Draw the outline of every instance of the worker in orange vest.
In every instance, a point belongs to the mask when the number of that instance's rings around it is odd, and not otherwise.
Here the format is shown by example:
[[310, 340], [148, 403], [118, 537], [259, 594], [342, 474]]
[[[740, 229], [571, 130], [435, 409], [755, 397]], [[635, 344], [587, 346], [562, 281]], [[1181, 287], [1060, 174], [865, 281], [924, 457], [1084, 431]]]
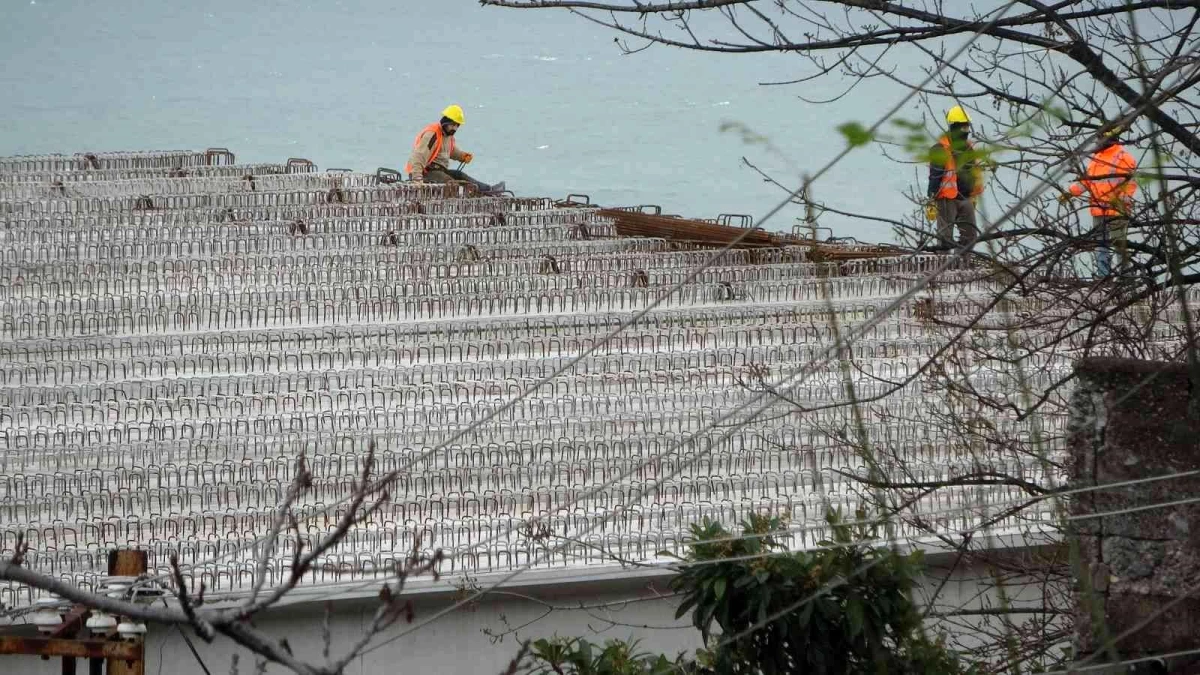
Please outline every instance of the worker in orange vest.
[[1082, 196], [1085, 191], [1089, 193], [1089, 204], [1095, 230], [1100, 240], [1096, 254], [1097, 271], [1103, 278], [1111, 274], [1110, 242], [1117, 250], [1121, 268], [1128, 268], [1130, 261], [1127, 240], [1129, 220], [1137, 187], [1134, 175], [1137, 169], [1137, 162], [1119, 141], [1124, 128], [1117, 126], [1102, 135], [1100, 147], [1091, 155], [1084, 178], [1070, 185], [1067, 192], [1060, 195], [1059, 201], [1065, 204], [1074, 198]]
[[948, 111], [946, 118], [949, 129], [930, 150], [929, 177], [925, 218], [931, 222], [936, 221], [936, 231], [939, 244], [935, 249], [951, 249], [954, 242], [952, 238], [954, 227], [958, 229], [958, 245], [967, 246], [978, 236], [975, 206], [978, 196], [984, 191], [981, 164], [969, 139], [971, 124], [970, 118], [962, 107], [956, 105]]
[[457, 131], [464, 122], [464, 114], [460, 105], [450, 105], [443, 110], [440, 120], [425, 127], [416, 137], [410, 157], [405, 169], [412, 181], [419, 182], [445, 183], [453, 181], [464, 181], [475, 185], [483, 194], [496, 193], [505, 191], [505, 184], [501, 183], [494, 186], [475, 180], [462, 171], [448, 168], [451, 161], [458, 161], [468, 165], [473, 159], [473, 154], [458, 149], [454, 137]]

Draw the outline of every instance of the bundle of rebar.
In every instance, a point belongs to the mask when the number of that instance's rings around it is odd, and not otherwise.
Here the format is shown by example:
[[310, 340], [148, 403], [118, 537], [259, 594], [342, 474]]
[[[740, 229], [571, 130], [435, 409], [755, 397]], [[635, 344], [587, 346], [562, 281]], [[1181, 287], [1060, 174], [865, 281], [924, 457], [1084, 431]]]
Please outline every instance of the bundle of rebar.
[[758, 228], [750, 229], [705, 221], [645, 213], [632, 210], [601, 208], [598, 213], [615, 220], [617, 233], [622, 236], [662, 238], [671, 241], [711, 247], [723, 247], [737, 241], [736, 248], [754, 248], [792, 246], [805, 246], [811, 250], [810, 257], [815, 261], [840, 261], [869, 258], [878, 258], [902, 255], [908, 251], [889, 246], [835, 243], [803, 238], [787, 233], [774, 233]]
[[725, 246], [741, 237], [738, 247], [774, 247], [794, 244], [795, 236], [779, 233], [772, 233], [759, 229], [748, 230], [744, 228], [717, 224], [710, 222], [617, 209], [602, 208], [599, 213], [614, 220], [618, 234], [622, 236], [650, 237], [711, 246]]

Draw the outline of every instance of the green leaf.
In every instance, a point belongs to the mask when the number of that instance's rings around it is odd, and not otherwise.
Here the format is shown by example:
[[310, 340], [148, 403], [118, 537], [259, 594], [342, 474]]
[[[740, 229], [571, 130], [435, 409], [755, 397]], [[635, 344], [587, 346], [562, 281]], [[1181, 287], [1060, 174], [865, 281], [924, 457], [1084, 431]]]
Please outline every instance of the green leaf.
[[861, 124], [857, 122], [848, 122], [837, 127], [837, 129], [843, 136], [851, 147], [859, 147], [870, 143], [874, 137], [873, 133]]
[[1045, 111], [1051, 116], [1060, 121], [1066, 121], [1070, 118], [1068, 110], [1063, 106], [1047, 105]]
[[801, 626], [807, 626], [811, 619], [813, 610], [813, 603], [809, 602], [803, 604], [798, 620], [798, 621]]
[[592, 654], [591, 643], [586, 640], [581, 640], [578, 650], [579, 658], [583, 661], [592, 661]]
[[[782, 552], [768, 562], [729, 560], [700, 564], [682, 563], [670, 586], [680, 594], [676, 620], [688, 615], [708, 649], [698, 650], [694, 660], [682, 654], [675, 660], [640, 650], [635, 642], [607, 640], [602, 645], [579, 638], [555, 637], [533, 643], [533, 664], [526, 675], [697, 675], [701, 673], [757, 673], [778, 675], [785, 672], [840, 673], [919, 673], [933, 675], [975, 675], [981, 672], [974, 664], [922, 636], [920, 612], [909, 592], [922, 566], [921, 553], [899, 554], [875, 545], [869, 529], [846, 524], [839, 509], [827, 511], [828, 539], [849, 541], [852, 545], [805, 551]], [[717, 648], [713, 632], [730, 634], [756, 622], [762, 622], [754, 636]], [[746, 524], [757, 534], [773, 532], [782, 525], [777, 517], [749, 517]], [[729, 556], [728, 545], [699, 541], [691, 543], [710, 558]], [[710, 520], [696, 529], [699, 539], [725, 537], [725, 529]], [[870, 519], [868, 513], [854, 512], [856, 522]], [[788, 608], [787, 614], [773, 616], [780, 608]], [[817, 591], [825, 582], [833, 585]]]
[[709, 635], [708, 627], [711, 623], [712, 615], [716, 607], [715, 605], [705, 603], [699, 606], [693, 616], [693, 624], [697, 629], [701, 631], [702, 637], [706, 642]]
[[912, 131], [924, 131], [924, 123], [918, 120], [907, 120], [899, 118], [894, 118], [889, 121], [893, 126]]
[[864, 609], [862, 603], [857, 594], [853, 594], [848, 597], [846, 608], [846, 614], [851, 638], [856, 637], [862, 633], [864, 620]]
[[533, 649], [534, 653], [540, 658], [548, 660], [553, 660], [555, 657], [553, 645], [546, 639], [540, 639], [534, 642]]
[[675, 614], [675, 619], [679, 619], [689, 611], [697, 602], [697, 597], [693, 595], [686, 599], [680, 605]]
[[735, 132], [741, 135], [743, 143], [751, 145], [765, 145], [768, 141], [767, 137], [763, 136], [752, 129], [749, 126], [737, 121], [724, 121], [719, 124], [719, 129], [722, 133], [727, 132]]

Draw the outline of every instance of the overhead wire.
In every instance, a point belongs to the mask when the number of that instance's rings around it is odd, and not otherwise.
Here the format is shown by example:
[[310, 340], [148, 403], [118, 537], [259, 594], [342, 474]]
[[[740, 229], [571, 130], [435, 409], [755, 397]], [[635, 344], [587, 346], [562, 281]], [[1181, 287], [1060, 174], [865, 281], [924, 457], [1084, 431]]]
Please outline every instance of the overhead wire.
[[[569, 364], [541, 381], [529, 389], [525, 390], [520, 396], [506, 403], [506, 407], [510, 407], [518, 402], [523, 398], [531, 393], [544, 384], [560, 374], [571, 368], [581, 360], [593, 352], [595, 348], [593, 348], [586, 351], [582, 354], [571, 364]], [[639, 315], [634, 317], [633, 319], [617, 329], [612, 333], [605, 340], [597, 344], [597, 347], [601, 345], [629, 325], [631, 325], [641, 318], [644, 317], [646, 312], [657, 305], [652, 305], [645, 310]], [[472, 428], [469, 428], [460, 432], [449, 440], [429, 451], [425, 456], [427, 456], [443, 448], [448, 444], [452, 443], [463, 435], [470, 432]], [[726, 251], [736, 245], [736, 241], [732, 244], [727, 246], [723, 251], [716, 254], [711, 262], [700, 267], [697, 272], [701, 271], [718, 258]], [[482, 420], [476, 425], [484, 423], [498, 415], [508, 408], [502, 407], [493, 412], [489, 417]], [[686, 279], [667, 291], [660, 299], [664, 299], [688, 281]], [[773, 210], [764, 220], [764, 221], [775, 213]], [[326, 508], [331, 509], [337, 506], [337, 503]], [[193, 567], [198, 564], [193, 564], [188, 567]], [[689, 278], [694, 278], [694, 274]], [[206, 563], [197, 563], [201, 565]], [[213, 560], [210, 562], [214, 562], [217, 560]]]
[[[1052, 185], [1052, 181], [1057, 181], [1064, 172], [1062, 167], [1068, 159], [1081, 153], [1083, 149], [1096, 144], [1096, 139], [1088, 139], [1073, 150], [1068, 157], [1060, 160], [1051, 172], [1053, 177], [1045, 177], [1013, 207], [1002, 221], [1014, 213], [1014, 209], [1023, 208], [1023, 203], [1033, 198]], [[792, 604], [760, 620], [748, 628], [720, 641], [714, 649], [746, 636], [775, 620], [799, 609], [820, 595], [822, 591], [818, 592]], [[1141, 379], [1136, 385], [1125, 392], [1121, 398], [1123, 400], [1131, 396], [1162, 372], [1161, 369]], [[1152, 104], [1155, 99], [1151, 99], [1134, 108], [1129, 112], [1121, 116], [1120, 123], [1126, 123], [1130, 117], [1135, 116], [1147, 106]], [[879, 563], [878, 559], [853, 572], [850, 576], [859, 574]], [[986, 230], [995, 226], [990, 226], [980, 230], [975, 239], [983, 235]], [[1143, 507], [1130, 507], [1127, 512], [1135, 512]], [[1179, 502], [1170, 502], [1167, 506], [1176, 506]], [[1200, 43], [1190, 51], [1200, 50]], [[1122, 510], [1113, 513], [1115, 514], [1126, 512]], [[1186, 76], [1179, 79], [1186, 82]], [[1192, 503], [1193, 499], [1185, 502]]]
[[[544, 384], [554, 377], [555, 377], [568, 369], [574, 365], [570, 364], [570, 365], [566, 366], [553, 374], [544, 379], [540, 382], [529, 389], [522, 393], [522, 395], [517, 398], [510, 401], [508, 405], [510, 406], [518, 401], [525, 396], [529, 395], [533, 391], [543, 384]], [[470, 431], [470, 429], [462, 431], [459, 435], [452, 437], [452, 439], [430, 451], [430, 453], [434, 452], [440, 449], [446, 445], [452, 442], [463, 435], [464, 435]], [[611, 339], [611, 336], [615, 335], [615, 334], [620, 332], [625, 327], [628, 325], [632, 325], [635, 321], [645, 315], [645, 311], [639, 316], [635, 317], [633, 321], [627, 322], [629, 323], [621, 327], [620, 327], [615, 331], [607, 338], [605, 340]], [[663, 298], [667, 297], [671, 293], [684, 283], [686, 283], [686, 280], [668, 291], [667, 294], [664, 294]], [[734, 245], [736, 245], [736, 240], [734, 243], [726, 247], [726, 249], [714, 256], [714, 259], [718, 257], [723, 253]], [[502, 408], [497, 410], [491, 417], [492, 419], [496, 415], [501, 413], [506, 408]], [[590, 350], [580, 355], [580, 359], [586, 356], [595, 350]], [[770, 216], [774, 215], [775, 211], [772, 211], [767, 217], [763, 219], [764, 221], [770, 217]], [[702, 270], [707, 267], [709, 263], [704, 264], [706, 265], [700, 267], [698, 271]], [[486, 422], [489, 418], [485, 419], [480, 422]], [[798, 191], [792, 195], [800, 193]], [[1010, 211], [1010, 214], [1014, 212], [1016, 211]], [[651, 307], [646, 309], [653, 308], [653, 304]], [[694, 274], [693, 276], [689, 278], [694, 278]], [[574, 362], [576, 363], [579, 361], [577, 360]], [[810, 181], [806, 181], [806, 185], [807, 183]], [[1003, 218], [1000, 222], [1003, 222]], [[791, 197], [789, 197], [790, 202]], [[795, 386], [794, 384], [790, 386]], [[753, 418], [751, 416], [751, 421]], [[1017, 206], [1021, 206], [1020, 204]], [[976, 238], [978, 238], [978, 234]], [[496, 586], [499, 587], [499, 585]], [[378, 645], [381, 646], [383, 645]]]
[[[1130, 487], [1200, 475], [1200, 470], [1188, 470], [1096, 485], [1058, 490], [1044, 494], [989, 502], [986, 507], [998, 507], [1014, 505], [1024, 502], [1032, 502], [1069, 497], [1099, 491]], [[829, 523], [809, 523], [764, 533], [745, 533], [703, 540], [707, 544], [714, 544], [772, 537], [788, 537], [804, 533], [829, 531]], [[318, 600], [331, 598], [341, 593], [348, 593], [377, 584], [379, 579], [349, 582], [344, 585], [333, 584], [321, 586], [329, 594], [320, 596]], [[939, 510], [921, 511], [917, 515], [924, 517], [963, 515], [968, 512], [987, 509], [974, 506], [956, 506]], [[886, 523], [886, 518], [874, 517], [872, 518], [842, 520], [837, 524], [851, 527], [874, 527]], [[631, 567], [655, 567], [656, 563], [630, 564]], [[930, 534], [946, 534], [962, 534], [962, 529]], [[910, 535], [895, 540], [906, 541], [916, 538]], [[210, 594], [206, 597], [223, 597], [223, 594]], [[624, 574], [625, 570], [615, 570], [614, 574]], [[679, 563], [673, 562], [661, 566], [668, 567]], [[1087, 516], [1081, 516], [1075, 520], [1085, 520]], [[598, 571], [590, 574], [605, 574]], [[638, 561], [625, 561], [631, 563]]]
[[[934, 271], [920, 279], [903, 294], [894, 300], [861, 326], [856, 326], [851, 332], [861, 332], [878, 324], [884, 318], [925, 287], [931, 280], [939, 275], [965, 254], [969, 247], [965, 247], [946, 257], [945, 262]], [[1020, 211], [1031, 200], [1037, 196], [1033, 194], [1028, 196], [1010, 209], [1004, 217], [976, 234], [972, 243], [989, 230], [999, 226]], [[715, 421], [707, 428], [711, 429], [721, 425], [730, 417], [753, 404], [765, 395], [761, 393], [746, 403]], [[915, 95], [915, 89], [883, 118], [876, 122], [868, 132], [872, 134], [898, 111], [908, 99]], [[992, 19], [987, 24], [983, 24], [973, 36], [975, 40], [991, 25], [1000, 19], [1003, 15], [1014, 3], [1009, 3], [997, 11], [998, 15]], [[822, 355], [825, 360], [836, 354], [838, 350], [853, 342], [857, 335], [833, 345]], [[415, 626], [393, 639], [397, 639], [422, 627], [455, 609], [457, 605], [436, 614], [432, 617], [419, 625]], [[491, 588], [498, 588], [520, 574], [528, 565], [513, 571], [494, 584]], [[765, 406], [757, 411], [747, 420], [740, 422], [722, 437], [722, 440], [735, 430], [751, 421], [765, 410]], [[669, 478], [693, 463], [706, 453], [702, 450], [697, 456], [689, 462], [683, 463], [666, 477]], [[783, 384], [783, 388], [798, 386], [812, 371], [803, 368], [800, 374], [792, 377], [799, 377], [799, 381], [789, 385]], [[692, 435], [685, 441], [678, 445], [685, 445], [693, 441], [703, 430]], [[664, 456], [672, 454], [672, 452], [657, 453], [652, 461], [656, 461]], [[968, 48], [973, 42], [973, 38], [960, 48], [960, 53]], [[794, 196], [804, 191], [804, 185], [791, 194]], [[487, 593], [485, 590], [476, 593], [470, 600]], [[389, 642], [385, 642], [365, 652], [368, 653]], [[935, 70], [928, 78], [932, 79], [939, 71]], [[610, 482], [600, 486], [601, 489], [614, 483]], [[472, 544], [470, 548], [476, 547], [481, 544]], [[820, 174], [829, 168], [827, 164]], [[1086, 142], [1080, 149], [1087, 146]], [[643, 491], [643, 498], [647, 492]], [[1041, 184], [1048, 186], [1047, 182]]]
[[[481, 545], [488, 543], [489, 542], [478, 542], [478, 543], [471, 545], [470, 548], [475, 548]], [[1013, 211], [1010, 211], [1010, 215], [1020, 208], [1020, 206], [1016, 207], [1015, 206]], [[659, 457], [663, 455], [661, 455], [656, 455], [656, 457]], [[1004, 222], [1002, 221], [1006, 219], [1003, 219], [999, 222]], [[876, 129], [878, 125], [877, 123], [876, 127]], [[882, 121], [879, 123], [882, 124]], [[602, 487], [606, 487], [607, 485], [606, 486], [602, 486]], [[373, 583], [375, 582], [371, 582], [369, 583]], [[745, 407], [744, 405], [743, 408]], [[665, 453], [668, 454], [670, 453]], [[487, 540], [490, 541], [492, 540]], [[798, 190], [797, 192], [799, 192]], [[932, 274], [931, 276], [933, 276]], [[885, 311], [884, 313], [886, 313]], [[627, 473], [626, 475], [628, 475]], [[585, 496], [584, 498], [586, 498]], [[519, 571], [518, 572], [519, 574]]]
[[[972, 243], [1011, 218], [1021, 211], [1044, 191], [1055, 184], [1055, 181], [1059, 180], [1065, 172], [1064, 166], [1070, 158], [1082, 154], [1097, 143], [1096, 139], [1089, 139], [1077, 145], [1068, 156], [1059, 161], [1051, 173], [1040, 180], [1036, 186], [1025, 195], [1005, 213], [1003, 217], [979, 230], [973, 238]], [[436, 613], [426, 620], [395, 637], [378, 644], [363, 653], [369, 653], [391, 642], [415, 631], [449, 613], [466, 602], [472, 601], [489, 592], [485, 589], [474, 593], [469, 599], [465, 599], [459, 603]], [[888, 307], [892, 309], [929, 283], [930, 279], [941, 273], [946, 268], [944, 264], [941, 268], [924, 277], [911, 287], [908, 291]], [[520, 574], [528, 566], [523, 566], [506, 575], [501, 580], [494, 583], [490, 588], [499, 588]], [[1152, 99], [1135, 108], [1130, 112], [1122, 116], [1122, 121], [1131, 116], [1139, 114], [1140, 109], [1151, 104]], [[802, 606], [805, 601], [801, 601], [798, 605], [781, 610], [780, 614], [773, 616], [777, 618], [786, 612], [795, 610]], [[968, 247], [964, 247], [947, 257], [952, 260], [963, 255]], [[734, 413], [730, 413], [724, 416], [716, 422], [712, 426], [722, 423], [725, 419]], [[753, 400], [732, 412], [736, 412], [753, 404]], [[885, 310], [878, 313], [877, 317], [887, 314], [888, 310], [886, 307]], [[765, 408], [760, 408], [750, 419], [761, 413]], [[676, 469], [671, 475], [679, 472], [685, 465], [681, 464], [680, 468]], [[1135, 387], [1130, 389], [1130, 395], [1141, 387]], [[1151, 376], [1142, 379], [1144, 383], [1154, 378]], [[833, 350], [834, 354], [840, 345], [834, 345]], [[696, 432], [688, 441], [695, 440]], [[664, 453], [656, 456], [658, 458], [669, 453]], [[787, 387], [796, 385], [783, 385]], [[727, 435], [733, 431], [725, 433]], [[755, 628], [751, 627], [751, 631]]]
[[[560, 375], [570, 370], [625, 330], [639, 321], [705, 270], [714, 265], [751, 234], [754, 230], [746, 229], [682, 279], [672, 285], [644, 308], [639, 310], [603, 338], [585, 349], [570, 361], [539, 380], [516, 396], [462, 430], [454, 432], [448, 439], [420, 454], [403, 467], [388, 473], [395, 475], [426, 459], [505, 412]], [[822, 177], [855, 149], [852, 144], [847, 144], [839, 153], [811, 176], [806, 178], [803, 184], [758, 220], [759, 227], [779, 213], [814, 182]], [[262, 542], [262, 537], [256, 539], [200, 562], [188, 563], [183, 570], [209, 564], [249, 551]], [[1005, 15], [1019, 0], [1007, 0], [1005, 5], [989, 13], [997, 15], [973, 33], [971, 40], [962, 46], [957, 53], [961, 53], [989, 27]], [[914, 89], [868, 129], [868, 133], [874, 134], [917, 94]], [[306, 519], [331, 514], [339, 507], [351, 501], [353, 497], [343, 497], [323, 507], [304, 514]], [[156, 575], [147, 575], [139, 584], [151, 583], [171, 578], [171, 573], [166, 572]], [[371, 491], [381, 490], [384, 486], [379, 479], [371, 484]], [[941, 69], [930, 74], [926, 81], [931, 81]]]

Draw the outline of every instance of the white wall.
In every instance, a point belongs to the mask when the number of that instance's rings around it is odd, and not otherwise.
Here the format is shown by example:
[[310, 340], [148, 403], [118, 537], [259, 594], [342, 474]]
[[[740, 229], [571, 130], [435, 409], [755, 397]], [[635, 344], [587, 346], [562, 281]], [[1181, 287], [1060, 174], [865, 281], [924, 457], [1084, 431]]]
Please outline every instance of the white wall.
[[[588, 637], [592, 640], [639, 637], [646, 649], [670, 653], [698, 648], [698, 633], [691, 628], [689, 616], [674, 620], [675, 600], [661, 596], [670, 593], [666, 577], [657, 575], [631, 579], [515, 586], [502, 595], [492, 596], [477, 605], [458, 610], [359, 659], [347, 671], [347, 675], [395, 675], [401, 673], [435, 673], [441, 675], [501, 673], [518, 647], [512, 635], [495, 643], [483, 631], [503, 631], [506, 620], [511, 627], [529, 624], [518, 632], [521, 637], [543, 637], [555, 634]], [[951, 571], [947, 562], [931, 561], [928, 575], [917, 599], [922, 600], [934, 589], [940, 589], [938, 608], [973, 608], [999, 605], [988, 571], [962, 564]], [[291, 606], [272, 613], [260, 624], [277, 635], [286, 636], [297, 653], [318, 660], [321, 656], [322, 604], [310, 602]], [[151, 627], [147, 645], [147, 675], [204, 675], [202, 670], [177, 630]], [[369, 620], [375, 604], [366, 599], [338, 602], [331, 625], [335, 652], [355, 639]], [[210, 645], [189, 634], [212, 675], [229, 673], [234, 646], [222, 637]], [[0, 671], [53, 675], [61, 672], [57, 660], [44, 662], [34, 657], [0, 657]], [[417, 622], [452, 604], [457, 598], [445, 592], [414, 595]], [[1013, 588], [1016, 604], [1041, 605], [1041, 594], [1033, 588]], [[253, 664], [242, 650], [240, 673], [253, 673]], [[543, 617], [546, 609], [542, 602], [575, 609], [558, 609]], [[597, 609], [590, 606], [623, 600], [636, 601]], [[402, 634], [409, 627], [399, 626], [386, 633], [389, 638]], [[950, 626], [960, 634], [969, 632], [968, 623]], [[274, 665], [268, 673], [287, 672]], [[86, 663], [80, 663], [78, 673], [86, 672]], [[946, 573], [951, 579], [943, 584]]]

